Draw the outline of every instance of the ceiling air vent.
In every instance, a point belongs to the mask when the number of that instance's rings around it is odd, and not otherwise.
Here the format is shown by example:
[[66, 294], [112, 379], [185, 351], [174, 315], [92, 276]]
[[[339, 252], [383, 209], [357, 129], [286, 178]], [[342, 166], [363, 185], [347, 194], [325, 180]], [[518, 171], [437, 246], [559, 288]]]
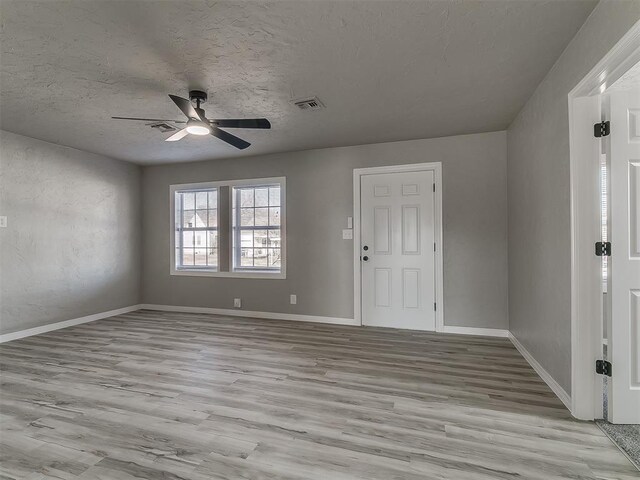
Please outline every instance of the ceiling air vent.
[[315, 97], [294, 101], [295, 105], [302, 110], [319, 110], [324, 108], [324, 106], [320, 100], [316, 97]]
[[167, 123], [151, 123], [153, 124], [148, 124], [152, 127], [150, 128], [156, 129], [163, 133], [176, 131], [177, 129], [171, 125]]

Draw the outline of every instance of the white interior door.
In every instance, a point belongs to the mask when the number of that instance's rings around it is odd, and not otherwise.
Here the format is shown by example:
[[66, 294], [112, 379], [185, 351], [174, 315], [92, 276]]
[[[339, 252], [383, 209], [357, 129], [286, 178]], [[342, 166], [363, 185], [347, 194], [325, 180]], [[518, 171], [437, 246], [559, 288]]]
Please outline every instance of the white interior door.
[[412, 172], [371, 174], [361, 176], [361, 257], [362, 323], [365, 325], [435, 331], [435, 195], [433, 191], [434, 171], [416, 171]]
[[610, 148], [611, 156], [611, 241], [612, 245], [611, 268], [611, 330], [609, 334], [609, 345], [612, 368], [611, 388], [609, 392], [609, 403], [611, 407], [609, 419], [612, 423], [631, 423], [640, 424], [640, 90], [613, 93], [610, 98], [611, 120]]

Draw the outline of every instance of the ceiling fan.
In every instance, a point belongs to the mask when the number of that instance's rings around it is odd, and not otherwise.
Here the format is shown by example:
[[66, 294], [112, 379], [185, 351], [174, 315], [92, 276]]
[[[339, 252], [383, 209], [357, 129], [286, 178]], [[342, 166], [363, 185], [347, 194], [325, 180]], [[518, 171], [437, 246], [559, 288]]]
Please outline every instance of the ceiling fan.
[[[190, 100], [173, 95], [168, 95], [187, 118], [187, 120], [176, 120], [127, 117], [111, 117], [115, 119], [130, 120], [150, 122], [166, 122], [178, 124], [185, 124], [187, 126], [164, 140], [169, 142], [177, 141], [189, 134], [196, 135], [212, 135], [239, 149], [244, 149], [250, 146], [250, 143], [219, 128], [271, 129], [271, 124], [266, 118], [248, 119], [207, 119], [200, 103], [206, 102], [207, 96], [205, 91], [193, 90], [188, 93]], [[195, 108], [192, 102], [196, 104]]]

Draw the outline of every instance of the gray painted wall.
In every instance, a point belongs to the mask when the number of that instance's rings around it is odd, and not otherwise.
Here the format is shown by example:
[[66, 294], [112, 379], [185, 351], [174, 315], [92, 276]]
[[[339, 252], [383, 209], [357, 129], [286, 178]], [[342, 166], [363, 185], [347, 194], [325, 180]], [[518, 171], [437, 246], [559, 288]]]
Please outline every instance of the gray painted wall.
[[8, 228], [0, 228], [0, 333], [6, 333], [111, 310], [139, 303], [141, 260], [140, 252], [141, 238], [141, 176], [140, 167], [112, 159], [6, 132], [0, 131], [0, 215], [8, 216]]
[[[143, 171], [143, 303], [204, 307], [233, 308], [233, 297], [242, 297], [244, 310], [353, 318], [353, 243], [340, 237], [347, 218], [353, 214], [353, 169], [371, 166], [439, 161], [443, 163], [443, 193], [445, 325], [508, 329], [507, 272], [506, 132], [482, 134], [317, 150], [203, 162], [145, 167]], [[287, 176], [287, 280], [278, 280], [169, 276], [170, 205], [169, 185], [183, 183], [274, 176]], [[289, 305], [289, 293], [298, 295], [298, 305]]]
[[510, 330], [538, 361], [568, 393], [571, 389], [571, 281], [569, 147], [568, 94], [576, 85], [615, 44], [640, 17], [640, 1], [613, 0], [600, 2], [508, 130], [509, 282], [509, 308]]

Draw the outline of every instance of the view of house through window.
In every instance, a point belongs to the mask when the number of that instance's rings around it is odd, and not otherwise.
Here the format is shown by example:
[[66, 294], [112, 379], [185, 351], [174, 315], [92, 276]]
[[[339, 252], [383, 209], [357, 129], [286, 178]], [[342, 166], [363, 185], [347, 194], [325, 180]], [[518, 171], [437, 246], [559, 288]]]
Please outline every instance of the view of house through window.
[[176, 228], [175, 235], [175, 263], [176, 269], [201, 269], [216, 270], [218, 265], [218, 190], [214, 188], [203, 190], [195, 190], [175, 191], [175, 206], [176, 210], [175, 217]]
[[232, 187], [233, 251], [233, 271], [246, 270], [259, 270], [280, 271], [282, 263], [281, 224], [281, 184], [271, 184], [269, 185], [245, 185]]

